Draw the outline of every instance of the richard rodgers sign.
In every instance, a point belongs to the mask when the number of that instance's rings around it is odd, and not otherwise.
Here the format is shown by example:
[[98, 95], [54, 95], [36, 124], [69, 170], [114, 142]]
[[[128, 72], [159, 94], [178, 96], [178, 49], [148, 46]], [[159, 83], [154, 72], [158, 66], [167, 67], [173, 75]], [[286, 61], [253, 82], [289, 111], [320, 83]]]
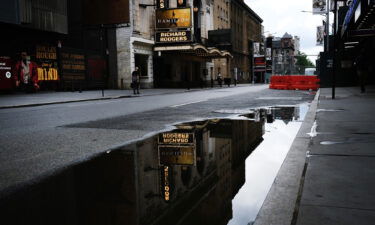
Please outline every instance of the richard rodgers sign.
[[191, 42], [192, 40], [191, 31], [178, 31], [174, 32], [172, 31], [169, 31], [165, 32], [156, 32], [156, 42], [159, 43], [166, 43], [183, 42]]

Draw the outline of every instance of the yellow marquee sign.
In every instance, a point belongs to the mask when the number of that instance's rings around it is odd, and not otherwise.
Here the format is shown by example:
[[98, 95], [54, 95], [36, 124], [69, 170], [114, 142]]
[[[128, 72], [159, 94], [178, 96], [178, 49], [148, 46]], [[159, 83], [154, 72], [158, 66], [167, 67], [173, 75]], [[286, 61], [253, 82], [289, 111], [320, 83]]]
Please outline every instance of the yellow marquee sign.
[[191, 9], [189, 8], [175, 8], [173, 9], [157, 9], [156, 12], [156, 29], [181, 28], [189, 28], [192, 26], [191, 19]]
[[156, 32], [156, 42], [159, 43], [170, 43], [187, 42], [191, 42], [192, 40], [191, 31], [167, 31], [165, 32]]

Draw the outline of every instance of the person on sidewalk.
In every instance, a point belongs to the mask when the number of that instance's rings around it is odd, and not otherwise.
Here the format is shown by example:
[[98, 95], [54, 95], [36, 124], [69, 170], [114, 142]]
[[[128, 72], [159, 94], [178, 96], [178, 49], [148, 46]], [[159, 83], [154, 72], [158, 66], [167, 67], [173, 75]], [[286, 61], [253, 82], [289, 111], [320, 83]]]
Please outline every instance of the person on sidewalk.
[[21, 59], [16, 63], [15, 68], [15, 75], [17, 76], [14, 76], [16, 87], [23, 91], [27, 92], [28, 93], [32, 93], [36, 92], [39, 88], [38, 81], [37, 69], [37, 65], [34, 62], [30, 61], [30, 59], [26, 52], [21, 52]]
[[133, 90], [133, 94], [140, 94], [139, 90], [140, 82], [140, 77], [139, 68], [137, 67], [135, 67], [135, 69], [132, 73], [132, 83], [131, 85]]
[[367, 62], [368, 60], [368, 56], [365, 55], [365, 50], [366, 49], [362, 48], [358, 56], [355, 61], [356, 70], [360, 86], [361, 90], [361, 93], [365, 93], [365, 86], [368, 73], [368, 66], [369, 66]]
[[222, 87], [222, 82], [223, 82], [221, 73], [219, 72], [218, 71], [217, 79], [219, 86]]
[[237, 85], [238, 75], [237, 76], [238, 69], [236, 68], [234, 68], [234, 85], [236, 86]]

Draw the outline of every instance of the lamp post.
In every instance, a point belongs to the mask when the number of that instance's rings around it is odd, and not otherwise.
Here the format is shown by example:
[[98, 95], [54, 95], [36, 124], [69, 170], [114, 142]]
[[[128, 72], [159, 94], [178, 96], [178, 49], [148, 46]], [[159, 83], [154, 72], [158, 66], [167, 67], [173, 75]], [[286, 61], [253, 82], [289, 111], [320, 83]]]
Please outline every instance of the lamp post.
[[[326, 5], [327, 3], [327, 10], [325, 14], [326, 15], [322, 14], [322, 15], [326, 16], [326, 32], [325, 49], [326, 47], [325, 51], [327, 54], [328, 59], [329, 57], [329, 45], [329, 22], [330, 4], [330, 0], [327, 0]], [[332, 99], [335, 99], [335, 65], [336, 59], [335, 61], [336, 53], [336, 48], [334, 45], [333, 51], [333, 55], [332, 60], [330, 63], [332, 70], [332, 74], [331, 72], [332, 78]], [[337, 4], [337, 0], [333, 0], [334, 2], [335, 22], [336, 23], [336, 16]], [[336, 25], [335, 24], [333, 34], [334, 36], [335, 41], [336, 39]], [[334, 42], [333, 44], [337, 46], [337, 45], [334, 40]], [[303, 12], [309, 12], [307, 11], [300, 11]]]

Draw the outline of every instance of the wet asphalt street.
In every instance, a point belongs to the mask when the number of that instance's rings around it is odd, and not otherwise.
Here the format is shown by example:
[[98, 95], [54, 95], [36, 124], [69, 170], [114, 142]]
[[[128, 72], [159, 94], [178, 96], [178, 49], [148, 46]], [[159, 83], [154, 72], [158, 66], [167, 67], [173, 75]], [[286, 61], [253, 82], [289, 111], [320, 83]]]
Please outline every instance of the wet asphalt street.
[[166, 129], [170, 129], [172, 124], [179, 122], [206, 118], [229, 117], [241, 111], [263, 106], [286, 105], [292, 105], [312, 101], [315, 93], [306, 91], [271, 90], [267, 85], [258, 85], [215, 89], [209, 89], [180, 93], [170, 93], [165, 95], [143, 96], [135, 98], [127, 98], [51, 105], [0, 110], [0, 182], [0, 197], [8, 194], [27, 183], [32, 183], [69, 166], [88, 159], [99, 153], [118, 147], [155, 132]]

